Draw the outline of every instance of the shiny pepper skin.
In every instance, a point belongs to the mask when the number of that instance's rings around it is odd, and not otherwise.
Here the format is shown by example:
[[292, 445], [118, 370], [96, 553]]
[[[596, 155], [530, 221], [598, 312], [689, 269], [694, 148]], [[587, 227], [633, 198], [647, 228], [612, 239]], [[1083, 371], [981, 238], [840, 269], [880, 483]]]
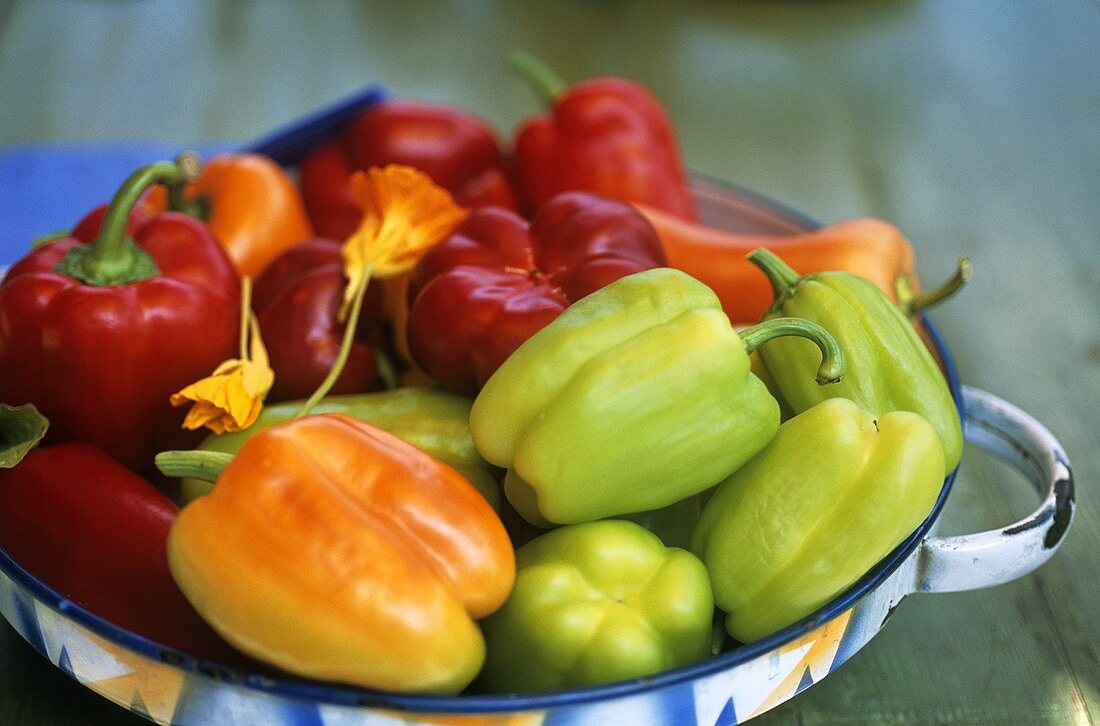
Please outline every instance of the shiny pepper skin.
[[458, 107], [396, 99], [381, 102], [363, 112], [350, 122], [342, 136], [319, 147], [301, 165], [300, 185], [310, 217], [319, 235], [343, 241], [357, 229], [362, 219], [362, 212], [349, 190], [348, 183], [354, 170], [395, 164], [411, 166], [425, 172], [438, 184], [449, 190], [459, 204], [468, 208], [492, 206], [516, 210], [517, 205], [510, 181], [503, 167], [503, 157], [496, 134], [483, 120]]
[[[314, 239], [292, 247], [274, 260], [256, 281], [253, 303], [275, 375], [275, 382], [267, 400], [273, 402], [308, 397], [326, 377], [337, 356], [345, 328], [338, 315], [347, 282], [344, 276], [340, 244], [332, 240]], [[376, 390], [381, 385], [374, 344], [381, 336], [371, 336], [381, 325], [382, 297], [380, 286], [376, 284], [369, 287], [347, 363], [331, 392], [338, 394]]]
[[480, 684], [491, 692], [522, 693], [576, 688], [640, 677], [701, 660], [710, 654], [713, 600], [706, 570], [698, 559], [685, 550], [665, 547], [656, 536], [630, 521], [608, 520], [559, 528], [528, 543], [517, 552], [517, 584], [505, 605], [483, 623], [489, 651]]
[[779, 407], [762, 382], [751, 374], [746, 346], [729, 324], [713, 291], [680, 271], [662, 268], [632, 274], [580, 300], [522, 345], [491, 378], [475, 401], [469, 425], [476, 445], [486, 460], [509, 469], [505, 481], [505, 495], [525, 519], [535, 524], [569, 524], [666, 507], [715, 485], [767, 444], [779, 426]]
[[692, 550], [703, 560], [709, 572], [717, 606], [728, 613], [726, 624], [729, 634], [741, 642], [752, 642], [810, 615], [852, 585], [908, 536], [929, 515], [943, 485], [944, 459], [938, 435], [925, 419], [911, 412], [895, 412], [876, 417], [845, 398], [829, 398], [783, 424], [770, 445], [722, 483], [707, 504], [693, 536]]
[[222, 472], [212, 492], [183, 508], [168, 537], [168, 559], [174, 578], [196, 609], [226, 640], [253, 657], [305, 677], [391, 691], [456, 694], [472, 681], [484, 663], [484, 638], [475, 620], [493, 612], [506, 600], [514, 581], [514, 553], [502, 523], [482, 496], [457, 472], [390, 434], [337, 413], [303, 417], [255, 434]]
[[835, 335], [851, 362], [849, 375], [836, 385], [825, 388], [806, 384], [804, 378], [816, 365], [816, 351], [803, 341], [784, 339], [771, 341], [759, 348], [759, 356], [780, 401], [794, 413], [800, 413], [828, 398], [848, 398], [875, 415], [895, 411], [912, 411], [925, 417], [942, 438], [945, 456], [944, 476], [958, 465], [964, 444], [959, 414], [943, 373], [910, 320], [884, 292], [867, 279], [845, 272], [835, 271], [799, 276], [779, 258], [764, 249], [752, 253], [749, 258], [767, 274], [776, 296], [764, 320], [795, 316], [815, 321]]
[[[240, 274], [255, 277], [274, 259], [284, 251], [311, 238], [313, 234], [303, 201], [295, 184], [283, 169], [271, 159], [260, 154], [244, 153], [227, 153], [216, 156], [205, 164], [201, 177], [181, 190], [176, 198], [171, 200], [163, 187], [154, 188], [143, 202], [143, 209], [157, 213], [170, 209], [186, 212], [207, 221]], [[172, 201], [179, 203], [180, 208], [171, 206]]]
[[[472, 401], [440, 389], [406, 387], [382, 392], [325, 396], [313, 409], [314, 413], [340, 413], [365, 422], [391, 433], [452, 467], [477, 488], [495, 510], [500, 510], [501, 497], [497, 480], [500, 474], [478, 454], [470, 436], [468, 421]], [[301, 408], [303, 401], [290, 401], [265, 407], [254, 424], [244, 431], [209, 436], [198, 446], [200, 450], [235, 454], [251, 438], [259, 432], [293, 419]], [[202, 494], [208, 493], [212, 485], [195, 479], [185, 479], [182, 486], [182, 498], [187, 502]]]
[[92, 242], [100, 227], [83, 221], [76, 226], [83, 236], [66, 238], [40, 246], [10, 268], [0, 286], [0, 400], [13, 404], [32, 402], [51, 420], [50, 441], [82, 441], [94, 444], [135, 471], [149, 470], [156, 451], [195, 443], [199, 435], [180, 430], [180, 415], [169, 405], [169, 395], [209, 372], [237, 351], [239, 280], [227, 256], [206, 224], [185, 214], [166, 212], [143, 223], [132, 233], [137, 245], [154, 260], [159, 274], [126, 284], [90, 285], [54, 269], [72, 249]]
[[664, 252], [649, 223], [629, 205], [578, 191], [557, 196], [542, 207], [530, 223], [510, 211], [487, 209], [473, 212], [455, 232], [427, 254], [416, 266], [409, 288], [411, 302], [407, 340], [414, 359], [422, 369], [453, 392], [474, 395], [499, 366], [522, 343], [553, 320], [573, 302], [628, 274], [665, 265]]
[[188, 603], [170, 575], [165, 550], [168, 533], [179, 509], [152, 485], [93, 446], [81, 443], [69, 443], [36, 449], [12, 469], [0, 469], [0, 547], [30, 573], [67, 598], [108, 621], [155, 642], [195, 656], [227, 664], [238, 664], [244, 660], [211, 630]]
[[526, 121], [517, 129], [514, 154], [517, 179], [526, 204], [534, 210], [557, 194], [572, 190], [582, 190], [629, 202], [643, 204], [691, 222], [697, 217], [673, 126], [657, 99], [642, 85], [624, 78], [605, 77], [586, 80], [566, 88], [557, 78], [549, 87], [532, 78], [549, 102], [550, 112]]

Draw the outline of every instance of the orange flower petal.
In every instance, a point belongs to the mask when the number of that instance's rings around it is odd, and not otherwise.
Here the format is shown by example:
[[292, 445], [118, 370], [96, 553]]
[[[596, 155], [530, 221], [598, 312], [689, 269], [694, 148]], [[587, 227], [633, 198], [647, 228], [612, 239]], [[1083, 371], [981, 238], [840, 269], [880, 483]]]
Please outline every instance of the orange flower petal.
[[399, 275], [411, 269], [425, 252], [450, 234], [466, 216], [467, 211], [455, 203], [449, 192], [436, 184], [423, 172], [408, 166], [390, 165], [381, 169], [377, 168], [356, 172], [351, 179], [351, 190], [364, 212], [363, 220], [358, 230], [349, 237], [343, 248], [346, 276], [349, 282], [345, 292], [344, 309], [349, 305], [364, 277], [368, 275], [384, 278]]
[[171, 405], [176, 406], [194, 403], [183, 423], [184, 428], [194, 430], [205, 426], [218, 434], [246, 429], [253, 424], [261, 411], [263, 400], [274, 383], [274, 375], [268, 363], [268, 359], [254, 315], [250, 320], [250, 346], [248, 359], [230, 359], [220, 364], [212, 374], [186, 387], [170, 397]]

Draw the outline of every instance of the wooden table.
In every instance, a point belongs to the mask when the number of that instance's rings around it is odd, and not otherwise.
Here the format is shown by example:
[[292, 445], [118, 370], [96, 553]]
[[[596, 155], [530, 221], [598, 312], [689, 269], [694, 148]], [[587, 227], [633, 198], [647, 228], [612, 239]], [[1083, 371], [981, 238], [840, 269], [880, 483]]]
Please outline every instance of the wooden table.
[[[669, 108], [691, 169], [752, 187], [829, 222], [863, 214], [886, 217], [911, 236], [926, 280], [944, 277], [960, 255], [974, 259], [975, 277], [961, 297], [934, 314], [967, 382], [1012, 400], [1046, 423], [1068, 448], [1079, 482], [1080, 513], [1064, 549], [1038, 573], [992, 591], [910, 598], [871, 645], [831, 677], [760, 720], [779, 723], [910, 722], [1091, 723], [1100, 713], [1100, 497], [1093, 484], [1100, 476], [1096, 429], [1100, 419], [1100, 7], [1086, 0], [983, 2], [964, 0], [688, 2], [595, 1], [302, 3], [0, 2], [0, 145], [24, 142], [247, 139], [375, 80], [404, 96], [460, 103], [481, 113], [506, 133], [537, 106], [531, 94], [505, 71], [500, 59], [511, 49], [524, 47], [573, 80], [597, 74], [626, 74], [650, 86]], [[3, 626], [0, 636], [0, 723], [127, 723], [136, 719], [71, 682]], [[969, 450], [944, 523], [949, 534], [1002, 525], [1033, 509], [1034, 495], [1008, 468]]]

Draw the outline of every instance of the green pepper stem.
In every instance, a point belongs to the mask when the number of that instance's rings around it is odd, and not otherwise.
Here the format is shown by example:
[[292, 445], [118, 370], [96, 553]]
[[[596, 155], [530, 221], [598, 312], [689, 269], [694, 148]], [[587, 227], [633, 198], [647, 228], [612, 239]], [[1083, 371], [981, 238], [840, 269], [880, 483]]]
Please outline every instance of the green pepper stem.
[[215, 482], [223, 470], [233, 460], [233, 455], [225, 452], [201, 451], [169, 451], [158, 453], [155, 457], [154, 462], [160, 472], [168, 477], [187, 478], [192, 478], [211, 483]]
[[513, 51], [508, 58], [507, 64], [526, 81], [543, 101], [547, 107], [552, 107], [558, 96], [566, 89], [567, 85], [549, 66], [527, 53], [520, 51]]
[[68, 275], [90, 285], [101, 286], [126, 284], [156, 276], [159, 272], [153, 259], [136, 245], [125, 233], [131, 210], [149, 186], [155, 183], [173, 184], [191, 180], [191, 175], [201, 169], [197, 156], [186, 151], [179, 162], [161, 161], [142, 167], [130, 175], [114, 195], [104, 216], [98, 235], [92, 243], [76, 247], [60, 260], [55, 269], [59, 273]]
[[346, 322], [344, 334], [336, 360], [326, 377], [294, 417], [295, 419], [307, 416], [318, 402], [322, 400], [329, 392], [343, 371], [348, 359], [358, 323], [366, 292], [373, 271], [369, 264], [364, 271], [363, 278], [355, 292], [351, 308]]
[[181, 180], [174, 182], [167, 182], [168, 196], [168, 201], [170, 209], [204, 220], [209, 218], [209, 209], [201, 198], [192, 199], [185, 195], [185, 185], [198, 179], [202, 172], [201, 163], [198, 157], [194, 152], [184, 151], [177, 157], [176, 162], [183, 172]]
[[148, 187], [155, 183], [161, 183], [171, 185], [194, 180], [188, 177], [201, 167], [197, 156], [189, 152], [184, 152], [177, 161], [167, 161], [150, 164], [135, 171], [123, 184], [115, 194], [106, 212], [98, 235], [92, 245], [95, 249], [93, 257], [102, 260], [109, 260], [123, 254], [123, 246], [126, 240], [125, 229], [132, 209]]
[[798, 284], [802, 278], [794, 270], [775, 254], [764, 248], [757, 248], [747, 255], [748, 260], [764, 272], [770, 282], [774, 295], [777, 299]]
[[808, 319], [793, 317], [781, 317], [762, 322], [740, 333], [741, 339], [747, 352], [751, 353], [761, 345], [777, 337], [790, 336], [797, 336], [805, 338], [816, 344], [822, 354], [822, 360], [818, 370], [816, 379], [819, 386], [838, 382], [844, 377], [846, 370], [846, 360], [844, 352], [835, 339], [824, 327]]
[[951, 297], [963, 287], [971, 276], [972, 266], [969, 258], [960, 258], [956, 270], [952, 276], [942, 284], [936, 288], [918, 295], [914, 294], [912, 287], [912, 281], [909, 275], [905, 273], [900, 273], [895, 281], [895, 293], [898, 305], [905, 316], [910, 317]]

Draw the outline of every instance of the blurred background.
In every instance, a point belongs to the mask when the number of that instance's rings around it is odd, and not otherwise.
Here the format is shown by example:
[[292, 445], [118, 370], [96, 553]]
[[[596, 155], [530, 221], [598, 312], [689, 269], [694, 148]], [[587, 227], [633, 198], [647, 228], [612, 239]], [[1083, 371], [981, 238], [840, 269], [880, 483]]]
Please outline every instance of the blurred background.
[[[519, 120], [540, 110], [539, 100], [506, 69], [502, 59], [515, 48], [537, 55], [570, 81], [601, 75], [625, 75], [647, 85], [668, 108], [690, 170], [752, 188], [828, 223], [862, 215], [884, 217], [910, 236], [925, 280], [946, 278], [960, 255], [972, 258], [975, 272], [967, 290], [933, 315], [956, 359], [963, 381], [1005, 397], [1041, 419], [1066, 445], [1078, 477], [1082, 510], [1064, 550], [1039, 573], [993, 591], [911, 598], [867, 649], [830, 677], [760, 721], [1087, 723], [1100, 716], [1100, 610], [1100, 529], [1096, 429], [1100, 419], [1100, 6], [1090, 0], [996, 2], [972, 0], [581, 0], [309, 2], [0, 1], [0, 249], [9, 263], [31, 237], [73, 223], [96, 197], [105, 198], [120, 179], [94, 173], [98, 153], [169, 154], [183, 146], [230, 146], [253, 138], [372, 83], [381, 83], [395, 96], [454, 103], [481, 114], [508, 140]], [[0, 723], [129, 723], [130, 716], [70, 682], [3, 626], [0, 634]], [[1034, 508], [1034, 495], [1017, 475], [976, 451], [968, 451], [944, 526], [952, 533], [1002, 526]], [[30, 160], [68, 155], [85, 159], [69, 177], [42, 185]]]

